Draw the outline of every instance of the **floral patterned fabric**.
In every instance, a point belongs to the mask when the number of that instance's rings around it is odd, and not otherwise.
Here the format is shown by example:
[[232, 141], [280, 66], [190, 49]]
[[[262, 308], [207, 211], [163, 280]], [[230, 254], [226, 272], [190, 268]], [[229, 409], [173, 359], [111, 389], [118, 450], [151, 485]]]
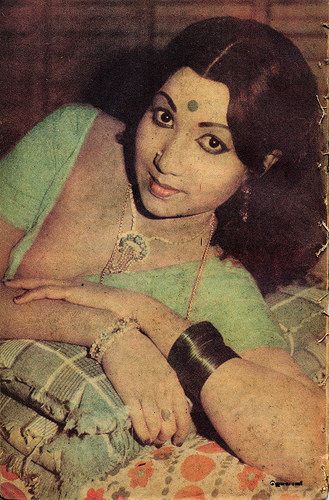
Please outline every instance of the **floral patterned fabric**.
[[236, 498], [240, 497], [252, 500], [265, 500], [271, 498], [279, 500], [317, 499], [326, 498], [325, 492], [318, 488], [308, 488], [301, 485], [288, 486], [281, 483], [272, 476], [263, 472], [256, 468], [242, 463], [236, 458], [228, 453], [215, 442], [201, 437], [197, 436], [187, 441], [180, 449], [169, 444], [158, 448], [153, 447], [133, 461], [124, 469], [114, 476], [110, 476], [102, 481], [96, 481], [82, 488], [78, 495], [78, 499], [89, 500], [160, 499], [173, 499], [205, 500], [211, 498]]
[[[67, 500], [126, 500], [150, 499], [177, 500], [181, 499], [196, 500], [207, 500], [211, 498], [228, 499], [243, 498], [249, 500], [307, 500], [318, 500], [327, 498], [325, 491], [320, 488], [310, 488], [300, 485], [288, 486], [256, 468], [242, 463], [224, 450], [216, 443], [199, 436], [189, 440], [180, 449], [169, 444], [165, 445], [160, 448], [149, 448], [125, 468], [115, 475], [88, 483]], [[36, 492], [34, 486], [28, 486], [20, 479], [18, 475], [9, 471], [3, 464], [0, 468], [0, 495], [3, 499], [28, 500], [54, 500], [58, 497], [39, 496]]]
[[5, 499], [28, 500], [30, 497], [27, 487], [25, 485], [18, 475], [14, 473], [9, 471], [5, 465], [0, 465], [0, 496]]

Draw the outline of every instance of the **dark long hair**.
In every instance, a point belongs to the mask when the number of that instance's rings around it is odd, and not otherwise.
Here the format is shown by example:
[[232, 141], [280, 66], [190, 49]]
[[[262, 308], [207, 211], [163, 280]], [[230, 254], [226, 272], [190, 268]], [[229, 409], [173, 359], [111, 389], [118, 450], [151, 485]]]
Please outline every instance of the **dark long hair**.
[[[252, 20], [244, 20], [228, 17], [208, 19], [191, 25], [174, 38], [164, 52], [164, 63], [163, 82], [180, 67], [189, 67], [201, 76], [227, 85], [230, 92], [230, 99], [227, 118], [237, 154], [249, 171], [250, 197], [248, 203], [248, 218], [245, 223], [240, 215], [243, 198], [240, 190], [216, 210], [219, 223], [217, 232], [214, 236], [213, 244], [219, 244], [225, 252], [240, 260], [255, 277], [263, 291], [268, 291], [295, 278], [302, 277], [317, 260], [316, 253], [324, 242], [325, 234], [319, 224], [325, 219], [324, 182], [319, 167], [320, 151], [319, 107], [316, 99], [317, 87], [315, 79], [298, 48], [282, 34], [268, 26]], [[282, 151], [282, 156], [268, 172], [264, 173], [264, 157], [274, 150]]]
[[[227, 118], [238, 157], [248, 168], [251, 194], [248, 204], [248, 218], [245, 223], [240, 215], [243, 198], [240, 190], [216, 210], [219, 223], [212, 242], [221, 246], [225, 255], [229, 254], [241, 261], [253, 275], [263, 291], [268, 291], [295, 278], [303, 277], [317, 260], [316, 253], [324, 242], [326, 234], [319, 224], [325, 218], [324, 183], [318, 164], [320, 157], [320, 141], [319, 110], [316, 98], [317, 90], [315, 79], [298, 48], [282, 34], [268, 26], [252, 20], [244, 20], [230, 17], [211, 18], [194, 24], [179, 33], [160, 55], [159, 64], [149, 80], [149, 88], [152, 92], [159, 89], [164, 82], [181, 67], [189, 67], [202, 77], [226, 84], [231, 92]], [[134, 113], [129, 116], [126, 137], [126, 151], [133, 144], [137, 123], [148, 103], [146, 91], [139, 107], [134, 105]], [[263, 159], [274, 150], [282, 151], [282, 156], [268, 172], [264, 173]]]

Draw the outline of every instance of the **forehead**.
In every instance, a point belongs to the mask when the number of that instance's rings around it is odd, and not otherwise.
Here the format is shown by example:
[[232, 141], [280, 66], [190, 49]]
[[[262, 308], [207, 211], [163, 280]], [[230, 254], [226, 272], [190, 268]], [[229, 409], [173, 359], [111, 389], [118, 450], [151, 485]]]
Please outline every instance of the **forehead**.
[[[177, 111], [192, 112], [197, 108], [198, 112], [210, 114], [216, 119], [220, 118], [226, 120], [226, 116], [229, 102], [229, 89], [225, 84], [204, 78], [199, 75], [189, 67], [180, 69], [168, 79], [162, 88], [173, 100], [177, 107]], [[188, 106], [191, 101], [197, 103], [197, 106]]]

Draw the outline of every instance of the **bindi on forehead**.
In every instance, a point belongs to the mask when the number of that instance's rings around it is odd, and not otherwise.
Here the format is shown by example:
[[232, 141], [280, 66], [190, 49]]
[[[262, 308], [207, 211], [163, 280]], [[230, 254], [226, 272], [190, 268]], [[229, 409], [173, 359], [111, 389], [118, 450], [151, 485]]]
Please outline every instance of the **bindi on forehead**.
[[188, 101], [187, 105], [187, 109], [192, 112], [196, 111], [199, 107], [199, 105], [197, 101], [195, 100], [192, 100]]

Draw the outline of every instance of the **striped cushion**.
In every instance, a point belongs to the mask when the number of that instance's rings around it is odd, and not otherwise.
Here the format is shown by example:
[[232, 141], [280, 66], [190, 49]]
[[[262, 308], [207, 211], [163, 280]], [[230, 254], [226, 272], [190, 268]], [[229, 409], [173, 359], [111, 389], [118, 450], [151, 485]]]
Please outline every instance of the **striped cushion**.
[[79, 434], [111, 433], [119, 425], [128, 429], [130, 424], [126, 409], [99, 365], [93, 360], [86, 357], [86, 348], [70, 344], [50, 342], [39, 342], [31, 340], [18, 340], [14, 339], [0, 342], [0, 385], [4, 391], [34, 408], [42, 414], [49, 416], [56, 422], [65, 424], [65, 430], [73, 429]]
[[[75, 433], [62, 431], [61, 425], [46, 418], [31, 408], [2, 393], [0, 397], [0, 463], [4, 463], [24, 477], [28, 482], [37, 465], [37, 475], [41, 481], [46, 474], [46, 481], [36, 498], [57, 498], [60, 490], [60, 498], [75, 498], [74, 494], [82, 484], [95, 478], [101, 478], [117, 472], [139, 453], [141, 448], [128, 431], [119, 425], [110, 433], [79, 436]], [[53, 475], [56, 479], [56, 495], [48, 496], [47, 490], [53, 487]]]

